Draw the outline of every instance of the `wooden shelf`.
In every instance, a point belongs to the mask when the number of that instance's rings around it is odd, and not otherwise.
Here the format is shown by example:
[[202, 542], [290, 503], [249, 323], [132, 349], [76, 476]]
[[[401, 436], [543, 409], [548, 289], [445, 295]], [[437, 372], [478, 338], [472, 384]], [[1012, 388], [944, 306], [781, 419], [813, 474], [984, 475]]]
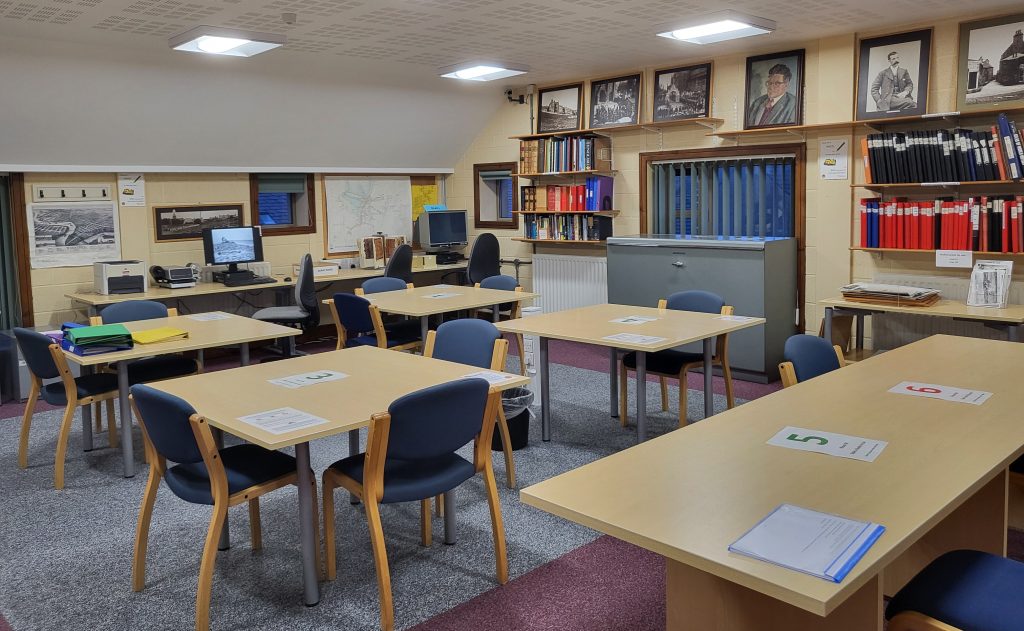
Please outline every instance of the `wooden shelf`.
[[565, 240], [543, 239], [533, 239], [521, 237], [513, 237], [511, 240], [535, 244], [566, 245], [605, 245], [606, 241], [582, 240]]
[[556, 172], [534, 173], [516, 173], [515, 176], [522, 178], [551, 177], [585, 175], [613, 175], [617, 173], [617, 171], [581, 170], [583, 171], [564, 171]]
[[852, 184], [850, 188], [859, 189], [867, 189], [871, 190], [882, 189], [925, 189], [998, 186], [1015, 185], [1024, 188], [1024, 181], [1008, 180], [995, 180], [993, 181], [938, 182], [926, 183], [895, 183], [873, 184]]
[[580, 136], [606, 135], [618, 132], [658, 129], [666, 127], [685, 126], [689, 125], [713, 128], [723, 123], [725, 119], [706, 117], [693, 118], [671, 121], [663, 121], [621, 125], [570, 131], [550, 132], [537, 134], [515, 135], [508, 138], [515, 140], [530, 140], [554, 137]]
[[591, 215], [613, 217], [617, 216], [620, 211], [616, 210], [592, 211], [594, 210], [582, 211], [556, 211], [542, 210], [540, 211], [512, 211], [516, 214], [529, 215], [570, 215], [587, 216]]
[[[850, 247], [850, 251], [859, 251], [885, 253], [914, 253], [933, 254], [937, 251], [933, 249], [918, 249], [896, 248], [880, 248], [858, 247]], [[1024, 256], [1024, 253], [988, 252], [974, 251], [973, 254], [985, 257], [990, 256], [1006, 256], [1017, 257]]]

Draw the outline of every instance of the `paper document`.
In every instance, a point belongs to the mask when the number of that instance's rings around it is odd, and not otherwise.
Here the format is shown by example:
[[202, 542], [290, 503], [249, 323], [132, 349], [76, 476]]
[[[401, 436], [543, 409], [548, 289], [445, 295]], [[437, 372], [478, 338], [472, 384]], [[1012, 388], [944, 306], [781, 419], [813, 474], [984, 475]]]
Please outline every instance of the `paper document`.
[[766, 442], [770, 445], [871, 462], [877, 458], [888, 443], [884, 441], [796, 427], [787, 426]]
[[714, 318], [716, 320], [736, 322], [743, 322], [750, 321], [756, 318], [748, 316], [732, 315], [722, 315]]
[[435, 299], [441, 299], [453, 297], [462, 295], [458, 293], [453, 293], [444, 292], [440, 293], [437, 293], [423, 296], [424, 298]]
[[278, 435], [317, 425], [326, 424], [326, 420], [289, 407], [285, 407], [237, 418], [241, 421], [259, 428], [272, 434]]
[[956, 387], [907, 381], [904, 381], [889, 389], [889, 392], [944, 400], [949, 401], [981, 405], [991, 397], [993, 393]]
[[323, 370], [299, 374], [286, 377], [268, 380], [270, 383], [293, 389], [346, 378], [349, 375], [331, 370]]
[[230, 319], [232, 316], [229, 314], [221, 312], [211, 312], [207, 313], [194, 314], [186, 316], [190, 319], [196, 321], [210, 321]]
[[647, 322], [656, 321], [657, 317], [652, 317], [633, 315], [632, 315], [619, 318], [608, 321], [611, 323], [634, 324], [642, 324]]
[[665, 341], [667, 338], [652, 336], [648, 336], [626, 333], [620, 333], [612, 335], [606, 336], [601, 339], [616, 342], [621, 342], [630, 344], [645, 345], [654, 344]]
[[727, 549], [731, 551], [838, 583], [842, 580], [884, 532], [885, 527], [879, 524], [849, 519], [788, 504], [782, 504]]
[[464, 376], [464, 378], [481, 378], [486, 380], [489, 384], [494, 385], [501, 384], [510, 380], [514, 379], [517, 375], [506, 374], [498, 372], [488, 371], [479, 371]]
[[1008, 303], [1008, 297], [1012, 276], [1013, 261], [989, 260], [980, 260], [975, 263], [970, 280], [967, 302], [968, 306], [1005, 308]]
[[187, 331], [171, 327], [161, 327], [157, 328], [132, 332], [132, 339], [139, 344], [145, 344], [172, 341], [183, 339], [187, 339], [189, 335]]

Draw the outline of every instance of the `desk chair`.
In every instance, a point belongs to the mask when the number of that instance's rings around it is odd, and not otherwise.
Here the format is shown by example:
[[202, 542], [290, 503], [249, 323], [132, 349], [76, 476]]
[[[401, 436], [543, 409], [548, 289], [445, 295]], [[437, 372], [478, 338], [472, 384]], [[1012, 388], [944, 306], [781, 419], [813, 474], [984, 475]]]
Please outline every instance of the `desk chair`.
[[[503, 585], [508, 579], [507, 557], [501, 511], [489, 450], [500, 393], [492, 392], [484, 379], [464, 379], [427, 388], [404, 396], [393, 402], [387, 412], [372, 415], [365, 453], [348, 457], [332, 464], [323, 474], [324, 518], [327, 574], [330, 581], [337, 577], [334, 523], [334, 490], [340, 486], [357, 496], [365, 506], [380, 596], [382, 630], [390, 631], [395, 627], [389, 568], [378, 504], [419, 501], [421, 508], [421, 539], [424, 546], [431, 545], [429, 497], [445, 494], [445, 543], [454, 543], [455, 515], [452, 490], [482, 472], [490, 510], [498, 582]], [[454, 452], [472, 440], [474, 444], [473, 463], [466, 460]]]
[[402, 244], [395, 249], [387, 263], [384, 274], [385, 277], [398, 279], [408, 283], [413, 282], [412, 268], [413, 252], [412, 247], [408, 244]]
[[[29, 329], [15, 328], [14, 333], [31, 375], [31, 383], [21, 429], [18, 456], [19, 467], [25, 469], [28, 465], [28, 442], [31, 423], [37, 398], [41, 395], [44, 401], [53, 405], [65, 405], [64, 414], [58, 436], [55, 460], [55, 489], [64, 489], [64, 468], [68, 437], [75, 410], [81, 406], [88, 406], [96, 402], [107, 402], [108, 438], [111, 447], [117, 447], [118, 439], [113, 402], [118, 395], [117, 375], [108, 373], [99, 373], [73, 377], [63, 351], [50, 337]], [[59, 378], [61, 380], [44, 385], [41, 380]]]
[[486, 278], [500, 275], [500, 246], [496, 237], [491, 233], [480, 233], [476, 238], [472, 247], [466, 270], [468, 281], [473, 284], [481, 282]]
[[[258, 310], [251, 317], [258, 320], [296, 327], [304, 332], [313, 329], [319, 324], [320, 318], [319, 306], [317, 302], [313, 273], [313, 267], [311, 255], [307, 253], [302, 258], [300, 265], [300, 272], [296, 280], [295, 291], [295, 305], [283, 307], [269, 307]], [[296, 352], [294, 338], [288, 336], [286, 340], [283, 354], [288, 357], [298, 354], [306, 354]]]
[[408, 331], [401, 329], [390, 335], [383, 322], [379, 308], [369, 302], [365, 297], [344, 293], [337, 293], [327, 302], [330, 306], [338, 337], [337, 351], [348, 347], [368, 345], [397, 350], [411, 350], [422, 346], [418, 322], [414, 332], [410, 326]]
[[833, 345], [821, 337], [803, 334], [799, 334], [789, 337], [786, 341], [784, 347], [784, 361], [778, 365], [783, 386], [785, 388], [840, 368], [845, 365], [844, 353], [839, 345]]
[[[132, 590], [141, 592], [145, 585], [145, 568], [149, 529], [161, 479], [176, 496], [190, 503], [212, 505], [213, 510], [203, 550], [196, 601], [196, 631], [209, 630], [209, 612], [214, 565], [220, 536], [227, 519], [227, 508], [248, 502], [252, 550], [262, 549], [259, 504], [259, 496], [298, 482], [295, 459], [286, 454], [246, 443], [218, 450], [209, 423], [184, 400], [143, 385], [132, 386], [131, 401], [143, 432], [146, 457], [150, 470], [138, 519], [132, 566]], [[314, 482], [314, 512], [317, 505]], [[319, 515], [314, 513], [314, 523], [319, 523]], [[167, 460], [178, 463], [168, 468]]]
[[367, 279], [362, 285], [354, 290], [355, 295], [361, 296], [376, 293], [414, 288], [413, 283], [402, 280], [403, 279], [384, 276]]
[[[703, 354], [680, 351], [671, 349], [647, 354], [646, 373], [659, 376], [662, 411], [668, 411], [667, 378], [678, 379], [679, 391], [679, 426], [684, 427], [687, 422], [687, 377], [689, 370], [703, 367]], [[734, 308], [725, 304], [724, 299], [714, 293], [700, 290], [689, 290], [672, 294], [666, 299], [659, 300], [658, 308], [726, 315], [733, 315]], [[716, 337], [712, 359], [712, 366], [717, 365], [722, 368], [728, 410], [734, 408], [733, 386], [728, 358], [728, 333]], [[620, 367], [620, 418], [623, 428], [628, 424], [628, 370], [636, 370], [636, 352], [624, 354]]]
[[[447, 322], [438, 327], [437, 331], [429, 331], [425, 343], [423, 356], [496, 371], [504, 371], [508, 345], [494, 325], [484, 320], [461, 319]], [[502, 439], [508, 488], [515, 488], [515, 470], [510, 436], [506, 418], [502, 407], [498, 405], [498, 426]]]
[[1024, 584], [1024, 564], [1007, 558], [973, 550], [956, 550], [942, 555], [930, 563], [897, 593], [888, 604], [885, 614], [889, 631], [1018, 631], [1024, 628], [1024, 601], [1019, 597]]
[[[479, 282], [475, 283], [475, 287], [480, 288], [521, 292], [522, 288], [513, 276], [499, 275], [489, 277]], [[498, 305], [499, 320], [506, 320], [517, 319], [521, 317], [521, 302], [516, 301]], [[526, 369], [524, 350], [523, 334], [515, 334], [520, 362], [520, 374], [526, 376]], [[486, 315], [493, 316], [493, 308], [477, 309], [477, 315]]]

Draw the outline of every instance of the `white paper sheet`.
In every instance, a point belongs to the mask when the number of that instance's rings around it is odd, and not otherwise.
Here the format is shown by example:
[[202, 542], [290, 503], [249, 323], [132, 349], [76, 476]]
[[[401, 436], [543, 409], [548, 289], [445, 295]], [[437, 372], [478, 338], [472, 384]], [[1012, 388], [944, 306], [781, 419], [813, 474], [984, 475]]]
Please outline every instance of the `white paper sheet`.
[[464, 378], [481, 378], [487, 380], [490, 385], [497, 385], [506, 382], [515, 378], [515, 375], [506, 374], [492, 371], [480, 371], [465, 375]]
[[834, 456], [872, 462], [879, 456], [888, 443], [884, 441], [791, 426], [787, 426], [766, 442], [771, 445], [797, 450], [814, 452]]
[[636, 325], [658, 320], [656, 317], [651, 317], [635, 315], [630, 315], [608, 321], [611, 323], [616, 323]]
[[207, 312], [209, 313], [204, 313], [188, 315], [187, 318], [196, 321], [212, 321], [229, 319], [233, 316], [229, 314], [221, 312]]
[[981, 405], [992, 396], [991, 392], [975, 390], [957, 387], [908, 381], [904, 381], [889, 389], [889, 392], [909, 395], [977, 405]]
[[315, 371], [274, 379], [267, 380], [269, 383], [293, 389], [299, 388], [342, 379], [347, 378], [347, 374], [331, 370], [323, 370], [321, 371]]
[[458, 296], [462, 294], [458, 293], [449, 293], [444, 292], [438, 293], [422, 296], [425, 298], [434, 299], [443, 299]]
[[259, 428], [272, 434], [278, 435], [309, 427], [326, 424], [326, 420], [290, 407], [283, 407], [237, 418], [241, 421]]
[[739, 322], [743, 322], [750, 321], [756, 318], [748, 316], [732, 315], [722, 315], [713, 319], [724, 321]]
[[621, 342], [630, 344], [645, 345], [655, 344], [666, 340], [666, 338], [653, 336], [647, 336], [628, 333], [620, 333], [612, 335], [606, 336], [601, 339], [616, 342]]

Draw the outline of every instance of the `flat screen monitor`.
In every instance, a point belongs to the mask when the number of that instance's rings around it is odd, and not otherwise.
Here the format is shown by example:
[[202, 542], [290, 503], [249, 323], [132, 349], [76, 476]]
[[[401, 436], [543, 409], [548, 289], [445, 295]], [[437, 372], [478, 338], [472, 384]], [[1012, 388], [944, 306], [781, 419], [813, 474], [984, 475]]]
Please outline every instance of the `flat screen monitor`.
[[463, 246], [468, 244], [467, 225], [467, 210], [447, 210], [425, 212], [419, 216], [419, 241], [422, 246], [433, 249], [448, 248], [455, 246]]
[[203, 231], [203, 239], [206, 262], [217, 265], [229, 264], [229, 272], [238, 272], [237, 264], [262, 261], [263, 257], [261, 234], [258, 227], [249, 227], [231, 228], [208, 228]]

